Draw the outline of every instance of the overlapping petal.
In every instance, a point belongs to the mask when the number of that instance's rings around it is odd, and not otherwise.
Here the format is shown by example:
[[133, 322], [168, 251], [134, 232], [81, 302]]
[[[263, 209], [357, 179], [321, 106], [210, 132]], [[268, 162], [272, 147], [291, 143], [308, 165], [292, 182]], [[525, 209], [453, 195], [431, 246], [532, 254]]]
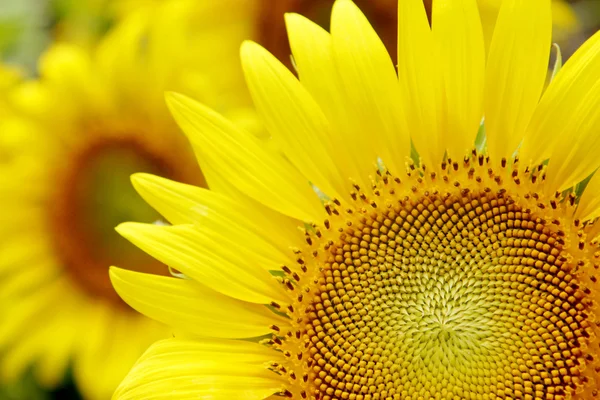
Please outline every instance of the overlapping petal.
[[335, 152], [328, 131], [331, 129], [327, 120], [317, 104], [306, 90], [287, 68], [265, 49], [253, 42], [247, 41], [241, 47], [241, 57], [246, 79], [255, 104], [262, 116], [266, 127], [274, 139], [281, 147], [285, 155], [306, 178], [330, 197], [341, 198], [347, 192], [350, 185], [349, 179], [341, 174], [332, 156]]
[[180, 339], [170, 339], [154, 343], [141, 358], [114, 394], [114, 400], [149, 399], [153, 400], [170, 399], [261, 400], [270, 395], [281, 391], [284, 385], [284, 380], [266, 369], [269, 362], [278, 359], [277, 354], [258, 344], [239, 341], [224, 341], [208, 340], [203, 342]]
[[[485, 69], [485, 52], [483, 35], [476, 0], [437, 0], [433, 2], [432, 21], [432, 32], [436, 58], [433, 63], [440, 68], [436, 74], [441, 74], [440, 91], [438, 105], [441, 131], [437, 134], [442, 136], [442, 148], [451, 159], [460, 160], [472, 150], [477, 132], [483, 115], [483, 100]], [[438, 154], [435, 161], [440, 162], [442, 157]]]
[[[299, 239], [300, 232], [298, 228], [300, 222], [280, 214], [265, 207], [250, 207], [217, 192], [193, 186], [146, 174], [135, 174], [132, 178], [133, 184], [144, 199], [171, 222], [175, 224], [195, 224], [217, 230], [236, 243], [244, 243], [246, 247], [253, 250], [260, 266], [270, 270], [277, 269], [282, 265], [290, 263], [290, 244]], [[278, 231], [278, 235], [264, 235], [265, 231], [272, 232]]]
[[240, 243], [233, 242], [223, 232], [205, 225], [197, 226], [187, 225], [163, 226], [135, 223], [123, 223], [117, 229], [120, 234], [160, 261], [189, 277], [215, 290], [234, 298], [254, 303], [268, 304], [274, 301], [285, 304], [289, 303], [289, 296], [265, 267], [260, 265], [260, 258], [254, 257], [255, 250]]
[[[355, 123], [349, 142], [360, 136], [367, 136], [375, 151], [375, 156], [381, 157], [389, 170], [396, 172], [404, 170], [405, 161], [410, 154], [410, 146], [409, 133], [402, 117], [404, 112], [399, 94], [398, 79], [391, 59], [385, 47], [366, 18], [354, 3], [349, 0], [339, 0], [334, 3], [331, 21], [331, 31], [333, 59], [342, 84], [345, 101], [347, 105], [346, 116]], [[372, 163], [371, 171], [374, 171], [375, 161], [368, 146], [362, 149], [364, 163]]]
[[600, 136], [598, 132], [600, 128], [600, 33], [596, 33], [567, 61], [548, 88], [536, 109], [524, 140], [521, 153], [524, 161], [538, 163], [550, 158], [547, 174], [547, 187], [551, 192], [564, 190], [576, 184], [591, 174], [600, 164], [598, 157], [600, 153]]
[[257, 337], [269, 333], [271, 325], [279, 320], [284, 325], [284, 320], [274, 314], [267, 308], [261, 305], [244, 302], [216, 292], [194, 281], [170, 277], [164, 277], [125, 270], [113, 267], [110, 271], [111, 280], [116, 290], [123, 299], [136, 310], [156, 320], [176, 329], [181, 329], [204, 337], [239, 338]]
[[487, 60], [485, 84], [484, 114], [488, 153], [495, 163], [499, 163], [502, 158], [510, 158], [518, 148], [542, 93], [546, 80], [549, 56], [551, 47], [551, 21], [550, 0], [505, 0], [500, 10]]
[[306, 221], [318, 221], [324, 219], [324, 212], [319, 200], [306, 179], [287, 162], [281, 155], [270, 151], [260, 144], [257, 138], [241, 130], [214, 111], [182, 95], [170, 94], [166, 99], [175, 118], [189, 138], [197, 154], [201, 164], [208, 163], [212, 165], [228, 178], [228, 180], [244, 193], [262, 203], [289, 216]]

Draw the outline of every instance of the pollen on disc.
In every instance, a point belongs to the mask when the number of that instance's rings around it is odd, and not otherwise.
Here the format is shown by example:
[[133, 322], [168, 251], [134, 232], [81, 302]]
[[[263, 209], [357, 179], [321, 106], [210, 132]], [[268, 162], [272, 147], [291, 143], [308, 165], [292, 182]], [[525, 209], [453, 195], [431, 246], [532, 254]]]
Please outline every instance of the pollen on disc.
[[582, 384], [590, 333], [589, 303], [582, 287], [572, 272], [572, 256], [566, 251], [565, 232], [501, 191], [457, 191], [423, 195], [388, 202], [386, 207], [369, 207], [338, 218], [346, 223], [333, 226], [327, 243], [320, 248], [318, 272], [295, 308], [304, 307], [298, 326], [298, 358], [303, 358], [305, 377], [301, 398], [322, 399], [568, 399]]

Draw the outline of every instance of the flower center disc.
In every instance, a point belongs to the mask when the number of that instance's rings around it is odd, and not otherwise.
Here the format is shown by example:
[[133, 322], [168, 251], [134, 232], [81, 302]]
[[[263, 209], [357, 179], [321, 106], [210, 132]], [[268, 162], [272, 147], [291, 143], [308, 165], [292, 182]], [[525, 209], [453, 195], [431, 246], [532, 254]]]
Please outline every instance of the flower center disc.
[[166, 267], [136, 248], [115, 232], [114, 227], [125, 221], [138, 221], [150, 223], [161, 220], [160, 216], [142, 200], [131, 185], [130, 175], [137, 172], [146, 172], [181, 180], [183, 175], [174, 169], [171, 162], [154, 149], [147, 148], [144, 143], [134, 139], [123, 139], [115, 138], [90, 144], [66, 166], [59, 189], [55, 195], [50, 220], [51, 228], [59, 258], [71, 276], [80, 286], [93, 295], [124, 305], [112, 288], [108, 275], [108, 266], [113, 265], [126, 265], [133, 270], [165, 275]]
[[[328, 208], [333, 221], [306, 236], [314, 258], [302, 252], [299, 261], [305, 274], [296, 275], [301, 294], [289, 314], [295, 322], [295, 332], [281, 333], [291, 338], [279, 346], [297, 366], [306, 383], [297, 387], [299, 397], [322, 399], [493, 399], [567, 399], [589, 379], [583, 374], [598, 367], [588, 348], [598, 348], [589, 289], [583, 288], [580, 267], [592, 265], [591, 258], [584, 250], [582, 231], [565, 215], [537, 203], [536, 197], [518, 195], [513, 198], [506, 189], [465, 189], [449, 183], [430, 185], [423, 183], [404, 190], [408, 193], [384, 195], [379, 192], [395, 193], [393, 185], [376, 190], [375, 202], [362, 195], [362, 206], [344, 211], [339, 207]], [[305, 360], [303, 365], [294, 361], [297, 355]]]

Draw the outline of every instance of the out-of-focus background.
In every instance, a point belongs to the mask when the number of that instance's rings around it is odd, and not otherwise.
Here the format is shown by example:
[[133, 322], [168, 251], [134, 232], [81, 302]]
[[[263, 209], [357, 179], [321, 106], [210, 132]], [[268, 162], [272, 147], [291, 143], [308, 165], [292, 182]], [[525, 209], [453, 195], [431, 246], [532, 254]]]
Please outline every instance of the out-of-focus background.
[[[0, 61], [15, 70], [16, 76], [34, 78], [38, 76], [38, 62], [41, 55], [49, 48], [59, 42], [73, 44], [85, 49], [93, 49], [122, 20], [137, 10], [176, 0], [0, 0]], [[299, 12], [328, 29], [328, 20], [333, 0], [236, 0], [255, 11], [248, 13], [249, 25], [253, 27], [249, 38], [262, 44], [283, 62], [292, 67], [283, 16], [284, 12]], [[564, 1], [552, 0], [555, 13], [554, 40], [560, 44], [564, 60], [600, 26], [600, 0], [578, 0]], [[11, 382], [0, 382], [0, 400], [22, 400], [83, 399], [73, 380], [71, 369], [67, 368], [59, 386], [45, 390], [36, 380], [33, 373], [27, 371]], [[395, 59], [396, 0], [355, 0], [381, 35], [384, 42]], [[485, 32], [491, 32], [500, 0], [478, 0]], [[10, 73], [5, 79], [0, 73], [0, 91], [7, 91], [13, 82]], [[200, 2], [218, 2], [222, 0], [196, 0]], [[0, 308], [11, 308], [11, 304], [1, 304]], [[424, 0], [427, 7], [431, 7], [431, 0]], [[0, 319], [0, 331], [5, 321]], [[0, 349], [0, 359], [5, 354]], [[11, 194], [0, 193], [0, 197]], [[0, 106], [3, 97], [0, 92]], [[54, 346], [49, 341], [46, 346]]]
[[[166, 2], [170, 0], [0, 0], [0, 57], [5, 61], [25, 68], [31, 73], [35, 73], [37, 59], [41, 52], [53, 41], [64, 41], [86, 46], [92, 46], [122, 17], [133, 10], [153, 3]], [[280, 55], [287, 47], [287, 39], [284, 33], [285, 25], [282, 17], [284, 12], [297, 12], [309, 17], [323, 26], [328, 27], [330, 10], [334, 0], [238, 0], [242, 2], [252, 2], [261, 3], [257, 24], [261, 43], [272, 51], [280, 49]], [[567, 55], [600, 27], [600, 0], [566, 0], [577, 21], [571, 21], [560, 5], [561, 16], [554, 31], [559, 33], [558, 38], [565, 48], [562, 52]], [[395, 8], [396, 0], [355, 0], [377, 29], [390, 49], [394, 41], [393, 36], [395, 32]], [[479, 0], [482, 17], [490, 10], [495, 11], [500, 0]], [[431, 0], [423, 0], [430, 8]]]

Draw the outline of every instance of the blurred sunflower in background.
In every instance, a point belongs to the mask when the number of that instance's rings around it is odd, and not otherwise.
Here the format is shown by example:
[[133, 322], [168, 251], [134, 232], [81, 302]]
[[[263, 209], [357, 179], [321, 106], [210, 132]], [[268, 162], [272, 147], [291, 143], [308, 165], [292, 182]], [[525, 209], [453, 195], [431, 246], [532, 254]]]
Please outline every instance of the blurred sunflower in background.
[[[488, 50], [475, 0], [434, 1], [430, 23], [421, 0], [401, 0], [398, 4], [398, 70], [367, 18], [351, 0], [336, 0], [332, 12], [330, 33], [296, 13], [285, 17], [298, 78], [262, 46], [246, 41], [241, 48], [242, 67], [255, 105], [277, 149], [268, 146], [224, 115], [183, 95], [171, 93], [167, 99], [174, 116], [189, 137], [201, 166], [221, 173], [206, 178], [213, 191], [146, 174], [134, 175], [134, 185], [143, 197], [174, 225], [125, 223], [117, 231], [144, 250], [181, 273], [177, 278], [111, 268], [111, 279], [118, 293], [135, 309], [175, 328], [175, 337], [155, 343], [138, 362], [116, 392], [114, 399], [388, 399], [594, 399], [600, 391], [600, 312], [598, 308], [600, 240], [600, 161], [600, 32], [583, 44], [547, 84], [552, 26], [550, 0], [507, 0], [502, 3]], [[475, 146], [475, 137], [484, 129], [487, 145]]]
[[114, 232], [114, 226], [129, 219], [160, 223], [164, 221], [139, 198], [131, 187], [129, 176], [135, 172], [146, 171], [201, 186], [207, 186], [187, 142], [167, 110], [164, 100], [165, 90], [186, 91], [253, 130], [249, 99], [237, 60], [239, 45], [244, 37], [252, 36], [253, 6], [236, 1], [200, 2], [189, 0], [176, 0], [140, 8], [123, 19], [96, 46], [86, 47], [65, 43], [54, 44], [42, 54], [37, 78], [13, 82], [7, 94], [10, 105], [9, 118], [19, 122], [21, 129], [13, 147], [3, 149], [7, 156], [0, 163], [0, 178], [3, 195], [0, 217], [0, 376], [2, 382], [13, 382], [30, 370], [42, 387], [53, 388], [60, 384], [69, 368], [84, 399], [108, 399], [129, 368], [150, 343], [168, 335], [167, 328], [137, 313], [119, 299], [109, 281], [108, 266], [115, 263], [130, 265], [133, 269], [169, 275], [168, 269], [132, 246]]

